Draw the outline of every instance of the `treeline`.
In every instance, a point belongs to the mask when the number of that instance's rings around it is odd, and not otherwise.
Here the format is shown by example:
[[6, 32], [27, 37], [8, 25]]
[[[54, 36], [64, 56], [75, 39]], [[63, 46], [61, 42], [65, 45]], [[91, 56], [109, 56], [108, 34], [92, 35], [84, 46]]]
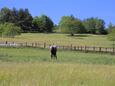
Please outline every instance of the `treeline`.
[[59, 29], [60, 27], [61, 32], [70, 33], [71, 33], [72, 36], [74, 33], [84, 33], [99, 34], [107, 34], [106, 30], [105, 29], [105, 24], [104, 20], [96, 18], [92, 18], [84, 19], [82, 22], [80, 19], [76, 18], [73, 16], [63, 16], [59, 24]]
[[104, 20], [97, 17], [95, 18], [93, 17], [82, 20], [80, 20], [80, 19], [75, 17], [72, 15], [68, 16], [64, 16], [61, 18], [61, 22], [60, 20], [58, 27], [57, 25], [59, 32], [67, 33], [71, 33], [69, 34], [74, 35], [76, 33], [81, 33], [96, 34], [106, 34], [111, 33], [114, 28], [115, 30], [115, 24], [114, 26], [111, 22], [108, 26], [109, 27], [105, 27], [105, 21]]
[[[6, 7], [5, 7], [0, 10], [0, 34], [6, 33], [8, 33], [3, 31], [8, 31], [3, 29], [5, 28], [9, 25], [11, 27], [13, 27], [11, 29], [15, 26], [15, 28], [17, 28], [19, 29], [15, 31], [18, 31], [18, 35], [21, 32], [27, 33], [28, 32], [35, 32], [50, 33], [54, 32], [69, 33], [72, 35], [74, 35], [76, 33], [83, 33], [100, 34], [108, 34], [106, 33], [111, 32], [111, 29], [115, 27], [111, 22], [108, 29], [105, 29], [105, 23], [103, 19], [95, 18], [89, 18], [82, 20], [71, 15], [69, 16], [63, 16], [61, 19], [61, 20], [58, 25], [55, 25], [54, 23], [48, 16], [44, 15], [33, 17], [32, 16], [28, 9], [22, 9], [22, 8], [18, 10], [16, 8], [10, 9]], [[8, 36], [9, 34], [9, 33], [7, 34]], [[11, 32], [12, 31], [13, 31], [12, 29]], [[11, 34], [13, 32], [10, 33]]]

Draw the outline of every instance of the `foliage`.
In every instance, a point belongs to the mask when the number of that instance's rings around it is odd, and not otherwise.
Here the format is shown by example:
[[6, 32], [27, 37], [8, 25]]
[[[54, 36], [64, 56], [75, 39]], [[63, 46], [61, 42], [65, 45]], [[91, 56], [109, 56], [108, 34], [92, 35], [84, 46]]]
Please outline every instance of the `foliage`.
[[[4, 23], [6, 22], [13, 23], [19, 27], [20, 27], [22, 32], [46, 32], [44, 33], [49, 32], [47, 33], [55, 31], [64, 33], [70, 33], [68, 34], [74, 35], [76, 33], [85, 33], [102, 34], [107, 34], [107, 30], [105, 30], [105, 23], [103, 19], [95, 18], [89, 18], [85, 19], [82, 21], [79, 19], [74, 17], [73, 15], [69, 16], [64, 16], [62, 17], [60, 23], [59, 21], [59, 25], [55, 27], [53, 21], [47, 16], [46, 15], [38, 16], [34, 18], [32, 16], [27, 8], [25, 9], [20, 8], [18, 11], [16, 8], [10, 9], [6, 7], [2, 8], [1, 7], [0, 14], [0, 23]], [[115, 27], [110, 24], [109, 27], [109, 32], [111, 32], [111, 29]]]
[[111, 41], [113, 41], [113, 48], [115, 48], [115, 28], [112, 28], [112, 30], [110, 34], [108, 35], [108, 39]]
[[21, 30], [20, 27], [15, 26], [13, 23], [3, 23], [5, 24], [0, 24], [0, 36], [5, 37], [15, 37], [16, 35], [20, 35], [21, 34]]
[[114, 25], [110, 22], [107, 29], [109, 34], [110, 33], [111, 33], [114, 28], [115, 30], [115, 25]]
[[33, 23], [33, 24], [35, 27], [33, 28], [37, 28], [38, 32], [43, 32], [48, 33], [54, 31], [52, 30], [54, 25], [52, 20], [48, 17], [45, 15], [41, 15], [39, 18], [38, 16], [34, 18]]
[[63, 16], [59, 24], [59, 29], [61, 29], [61, 32], [66, 33], [70, 33], [72, 35], [76, 33], [84, 33], [85, 31], [84, 27], [83, 26], [81, 21], [73, 16]]
[[11, 12], [9, 8], [5, 7], [1, 9], [0, 12], [0, 23], [2, 23], [9, 22], [11, 17]]
[[28, 9], [22, 9], [16, 10], [16, 8], [10, 9], [5, 7], [1, 9], [0, 12], [0, 23], [5, 23], [6, 22], [13, 23], [18, 26], [21, 27], [21, 28], [23, 32], [31, 32], [32, 30], [32, 22], [33, 18], [32, 18], [31, 14], [30, 14]]
[[59, 33], [60, 31], [58, 25], [55, 24], [53, 27], [53, 32]]
[[2, 24], [0, 24], [0, 37], [2, 37], [2, 34], [4, 30], [4, 25]]
[[105, 25], [105, 24], [104, 20], [96, 18], [91, 17], [93, 18], [88, 18], [83, 21], [84, 26], [86, 29], [88, 33], [97, 34], [105, 34], [105, 29], [104, 31]]
[[112, 30], [110, 34], [108, 34], [108, 36], [109, 40], [114, 41], [115, 41], [115, 28], [113, 29]]
[[25, 32], [31, 32], [32, 30], [32, 21], [33, 19], [30, 13], [29, 14], [29, 10], [27, 9], [23, 10], [25, 9], [20, 9], [18, 13], [18, 25], [21, 26], [22, 30]]

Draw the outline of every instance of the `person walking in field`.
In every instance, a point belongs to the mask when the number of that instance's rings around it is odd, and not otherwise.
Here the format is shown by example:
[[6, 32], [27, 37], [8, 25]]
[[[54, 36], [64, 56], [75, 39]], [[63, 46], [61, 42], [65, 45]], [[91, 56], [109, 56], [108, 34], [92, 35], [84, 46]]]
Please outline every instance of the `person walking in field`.
[[55, 59], [57, 59], [57, 46], [55, 45], [51, 45], [53, 46], [50, 46], [51, 58], [52, 60], [54, 56]]

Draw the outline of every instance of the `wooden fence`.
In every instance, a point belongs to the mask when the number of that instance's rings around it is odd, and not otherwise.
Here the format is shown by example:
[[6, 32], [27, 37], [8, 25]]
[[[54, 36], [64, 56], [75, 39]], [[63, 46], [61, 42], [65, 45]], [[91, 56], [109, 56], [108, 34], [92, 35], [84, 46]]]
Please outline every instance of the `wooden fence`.
[[[65, 50], [78, 51], [82, 51], [87, 53], [88, 52], [95, 52], [106, 53], [110, 53], [115, 54], [115, 48], [103, 47], [88, 46], [76, 46], [71, 44], [67, 46], [61, 45], [57, 45], [57, 48], [60, 50]], [[53, 44], [49, 44], [41, 42], [37, 43], [39, 42], [34, 43], [30, 43], [26, 42], [22, 43], [10, 42], [5, 41], [7, 42], [0, 42], [0, 46], [3, 47], [34, 47], [38, 48], [36, 47], [41, 48], [48, 48]]]

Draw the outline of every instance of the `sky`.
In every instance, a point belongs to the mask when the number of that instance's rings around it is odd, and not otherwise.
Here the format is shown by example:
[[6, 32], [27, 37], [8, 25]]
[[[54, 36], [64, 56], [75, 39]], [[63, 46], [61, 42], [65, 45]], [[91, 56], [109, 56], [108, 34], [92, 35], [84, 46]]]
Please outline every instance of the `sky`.
[[55, 24], [58, 24], [61, 19], [62, 16], [66, 16], [73, 15], [76, 17], [81, 19], [81, 20], [92, 17], [96, 17], [100, 18], [104, 20], [106, 24], [106, 27], [111, 21], [114, 25], [115, 23], [115, 0], [0, 0], [0, 9], [4, 7], [7, 7], [11, 9], [14, 7], [18, 9], [23, 8], [28, 8], [33, 17], [35, 16], [39, 16], [43, 14], [44, 14], [51, 18]]

